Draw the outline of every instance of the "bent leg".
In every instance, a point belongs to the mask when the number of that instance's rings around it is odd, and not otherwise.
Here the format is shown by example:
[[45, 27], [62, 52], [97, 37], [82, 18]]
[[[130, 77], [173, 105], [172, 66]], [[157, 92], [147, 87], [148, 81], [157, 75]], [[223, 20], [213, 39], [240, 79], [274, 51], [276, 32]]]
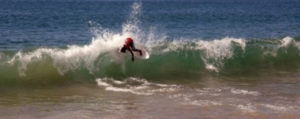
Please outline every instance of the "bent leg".
[[140, 54], [141, 57], [143, 55], [141, 50], [140, 49], [136, 49], [134, 44], [133, 41], [130, 45], [133, 51], [141, 53]]
[[136, 48], [132, 49], [133, 51], [141, 53], [140, 54], [141, 57], [143, 55], [142, 50], [138, 49], [134, 49]]

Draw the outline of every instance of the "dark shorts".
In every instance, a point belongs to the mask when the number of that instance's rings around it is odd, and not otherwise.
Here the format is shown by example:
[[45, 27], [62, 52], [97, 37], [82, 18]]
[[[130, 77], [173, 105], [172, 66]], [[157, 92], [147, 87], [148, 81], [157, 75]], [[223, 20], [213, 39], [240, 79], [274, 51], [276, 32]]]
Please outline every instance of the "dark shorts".
[[121, 49], [121, 52], [125, 53], [127, 49], [124, 45]]

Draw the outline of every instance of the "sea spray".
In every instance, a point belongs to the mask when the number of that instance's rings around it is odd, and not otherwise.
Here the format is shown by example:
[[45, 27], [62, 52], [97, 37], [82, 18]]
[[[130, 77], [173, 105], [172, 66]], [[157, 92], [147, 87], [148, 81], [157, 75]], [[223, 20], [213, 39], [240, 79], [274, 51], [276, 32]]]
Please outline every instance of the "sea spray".
[[[105, 29], [99, 26], [99, 28], [92, 28], [92, 33], [96, 33], [90, 44], [85, 45], [81, 46], [75, 45], [68, 45], [66, 49], [54, 48], [39, 48], [35, 50], [30, 52], [26, 52], [18, 51], [15, 56], [14, 56], [7, 62], [12, 65], [18, 64], [18, 70], [21, 76], [26, 76], [25, 72], [27, 68], [28, 64], [36, 62], [43, 60], [47, 57], [51, 58], [53, 62], [53, 66], [57, 68], [60, 74], [62, 75], [69, 71], [74, 71], [81, 67], [88, 69], [89, 73], [92, 74], [99, 70], [96, 65], [101, 58], [108, 54], [112, 53], [117, 52], [118, 48], [123, 45], [124, 39], [127, 37], [133, 37], [137, 46], [140, 46], [140, 42], [138, 34], [142, 34], [138, 26], [139, 25], [138, 16], [141, 10], [141, 3], [134, 3], [132, 6], [132, 11], [127, 22], [123, 26], [123, 33], [115, 33]], [[90, 21], [90, 26], [96, 23]]]

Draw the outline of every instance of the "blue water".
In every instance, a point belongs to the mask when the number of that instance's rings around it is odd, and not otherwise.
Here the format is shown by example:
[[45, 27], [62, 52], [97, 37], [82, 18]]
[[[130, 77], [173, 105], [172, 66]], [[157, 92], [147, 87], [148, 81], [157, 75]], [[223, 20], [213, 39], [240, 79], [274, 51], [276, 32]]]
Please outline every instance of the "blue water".
[[[146, 31], [151, 28], [155, 28], [159, 32], [167, 35], [168, 40], [185, 39], [201, 39], [206, 40], [217, 39], [225, 37], [230, 37], [250, 39], [263, 39], [280, 38], [288, 36], [295, 37], [299, 36], [300, 32], [300, 1], [296, 0], [211, 0], [177, 1], [168, 0], [154, 1], [148, 0], [146, 1], [141, 1], [142, 5], [142, 10], [139, 17], [141, 29]], [[5, 0], [0, 0], [0, 50], [16, 50], [25, 49], [29, 47], [52, 46], [58, 47], [73, 44], [77, 44], [81, 45], [89, 43], [94, 35], [91, 31], [91, 27], [101, 26], [115, 32], [121, 31], [122, 24], [127, 20], [131, 10], [131, 6], [134, 1], [128, 1], [116, 0], [114, 1], [92, 0]]]

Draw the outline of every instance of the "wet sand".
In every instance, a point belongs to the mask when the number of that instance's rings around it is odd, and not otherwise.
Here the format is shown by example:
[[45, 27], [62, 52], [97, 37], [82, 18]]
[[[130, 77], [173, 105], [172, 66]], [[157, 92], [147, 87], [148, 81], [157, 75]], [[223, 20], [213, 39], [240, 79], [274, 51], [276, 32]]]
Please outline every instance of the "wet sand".
[[299, 118], [300, 104], [300, 92], [299, 94], [300, 84], [298, 81], [290, 82], [282, 82], [282, 81], [270, 83], [266, 82], [255, 83], [235, 82], [222, 82], [214, 80], [202, 81], [184, 84], [171, 84], [153, 83], [146, 81], [128, 79], [124, 81], [106, 80], [101, 80], [101, 85], [98, 80], [98, 85], [91, 84], [85, 85], [75, 85], [52, 88], [43, 88], [21, 89], [6, 91], [2, 91], [0, 98], [0, 118], [3, 119], [93, 119], [160, 119], [217, 119], [223, 118], [238, 119], [295, 119]]

